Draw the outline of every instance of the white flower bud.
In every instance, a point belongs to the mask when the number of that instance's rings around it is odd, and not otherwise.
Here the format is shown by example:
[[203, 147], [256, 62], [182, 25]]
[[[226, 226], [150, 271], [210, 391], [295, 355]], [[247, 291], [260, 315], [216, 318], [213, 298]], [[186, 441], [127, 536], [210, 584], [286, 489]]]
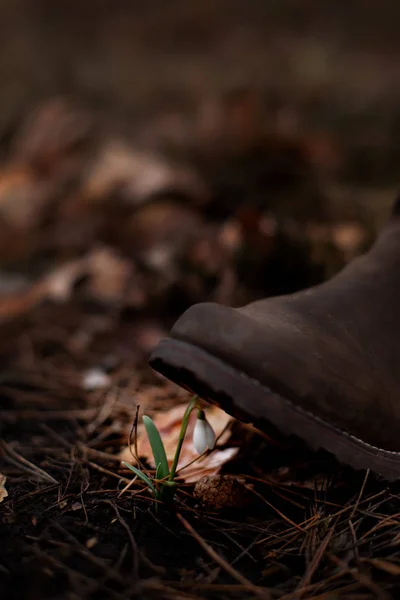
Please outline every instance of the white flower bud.
[[215, 437], [215, 433], [212, 427], [205, 417], [204, 411], [199, 410], [194, 430], [193, 437], [193, 444], [196, 450], [199, 454], [203, 454], [207, 449], [207, 448], [211, 450], [214, 448], [216, 439]]

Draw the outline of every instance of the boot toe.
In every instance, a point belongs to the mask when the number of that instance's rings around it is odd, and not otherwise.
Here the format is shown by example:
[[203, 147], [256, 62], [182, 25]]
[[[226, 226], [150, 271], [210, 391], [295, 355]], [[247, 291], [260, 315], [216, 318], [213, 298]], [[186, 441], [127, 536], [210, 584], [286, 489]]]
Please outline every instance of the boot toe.
[[[353, 351], [335, 323], [327, 318], [324, 325], [313, 320], [311, 313], [306, 316], [280, 298], [272, 298], [260, 310], [257, 304], [238, 309], [234, 309], [212, 303], [195, 304], [181, 316], [171, 331], [172, 338], [204, 350], [241, 374], [251, 378], [256, 385], [261, 384], [265, 391], [265, 402], [268, 402], [268, 391], [286, 399], [300, 409], [374, 445], [385, 442], [385, 447], [396, 450], [398, 443], [397, 428], [392, 426], [388, 415], [393, 414], [389, 400], [376, 412], [376, 399], [379, 395], [373, 371], [367, 368], [359, 353]], [[203, 369], [202, 376], [205, 380], [213, 375]], [[371, 410], [376, 417], [371, 420]]]
[[[273, 310], [263, 316], [261, 325], [259, 318], [240, 309], [235, 309], [212, 303], [203, 303], [192, 306], [178, 319], [171, 332], [171, 337], [195, 345], [223, 360], [233, 367], [279, 392], [296, 398], [310, 396], [313, 382], [308, 375], [315, 352], [312, 348], [312, 342], [295, 322], [295, 318], [284, 313]], [[314, 362], [318, 357], [314, 356]]]

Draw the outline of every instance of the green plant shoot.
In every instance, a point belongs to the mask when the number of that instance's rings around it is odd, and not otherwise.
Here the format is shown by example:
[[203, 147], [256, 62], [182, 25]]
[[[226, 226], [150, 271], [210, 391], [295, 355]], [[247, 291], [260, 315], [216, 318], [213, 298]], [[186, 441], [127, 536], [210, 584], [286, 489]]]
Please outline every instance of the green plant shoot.
[[143, 421], [151, 447], [157, 471], [157, 477], [161, 479], [166, 479], [169, 475], [169, 467], [164, 446], [159, 432], [153, 420], [149, 416], [143, 415]]
[[156, 474], [153, 480], [147, 475], [135, 467], [125, 462], [122, 463], [137, 475], [149, 488], [153, 494], [156, 500], [161, 500], [167, 503], [172, 502], [177, 488], [177, 484], [175, 480], [176, 472], [183, 443], [186, 433], [189, 421], [190, 414], [194, 408], [200, 409], [198, 402], [198, 397], [196, 394], [191, 400], [184, 414], [178, 440], [178, 442], [173, 461], [170, 470], [168, 463], [165, 448], [158, 430], [153, 420], [147, 415], [143, 415], [143, 421], [153, 454], [154, 462], [156, 466]]

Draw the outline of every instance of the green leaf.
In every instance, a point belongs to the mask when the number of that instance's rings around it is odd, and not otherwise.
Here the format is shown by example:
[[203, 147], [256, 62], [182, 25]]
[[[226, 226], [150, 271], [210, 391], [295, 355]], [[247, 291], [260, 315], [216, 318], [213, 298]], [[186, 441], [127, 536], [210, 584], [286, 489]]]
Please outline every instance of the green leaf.
[[121, 462], [126, 466], [126, 467], [132, 471], [149, 486], [153, 493], [156, 498], [158, 497], [158, 492], [150, 478], [144, 473], [132, 465], [129, 464], [124, 461]]
[[147, 435], [152, 449], [155, 464], [157, 467], [157, 473], [161, 480], [169, 476], [169, 468], [165, 450], [161, 437], [157, 428], [152, 419], [144, 414], [143, 418], [143, 422], [145, 426]]

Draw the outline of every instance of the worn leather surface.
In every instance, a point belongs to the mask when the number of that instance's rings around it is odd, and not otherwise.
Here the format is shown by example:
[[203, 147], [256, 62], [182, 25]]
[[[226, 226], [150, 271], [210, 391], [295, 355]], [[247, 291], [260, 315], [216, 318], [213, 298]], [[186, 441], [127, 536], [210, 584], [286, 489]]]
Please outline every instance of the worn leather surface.
[[394, 215], [368, 254], [355, 260], [329, 282], [295, 294], [258, 301], [237, 310], [211, 303], [198, 304], [187, 310], [174, 326], [171, 336], [202, 347], [308, 411], [366, 442], [384, 449], [400, 451], [400, 217]]

